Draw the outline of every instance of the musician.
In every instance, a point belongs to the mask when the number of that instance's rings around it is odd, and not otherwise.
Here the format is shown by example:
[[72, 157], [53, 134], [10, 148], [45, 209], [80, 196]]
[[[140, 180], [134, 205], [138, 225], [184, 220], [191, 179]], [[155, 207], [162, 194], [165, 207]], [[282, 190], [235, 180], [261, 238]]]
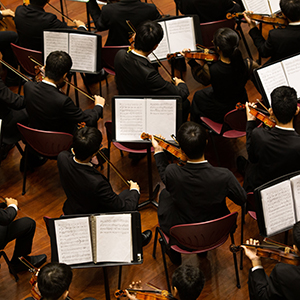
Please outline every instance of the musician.
[[259, 66], [249, 58], [243, 60], [241, 52], [238, 48], [239, 42], [239, 36], [235, 31], [229, 28], [220, 28], [214, 33], [213, 41], [216, 51], [219, 55], [219, 61], [212, 63], [202, 62], [198, 63], [192, 59], [186, 59], [191, 67], [194, 79], [205, 85], [211, 84], [210, 87], [197, 91], [194, 95], [191, 107], [191, 120], [200, 124], [200, 117], [207, 117], [216, 122], [223, 123], [225, 114], [234, 108], [237, 102], [245, 103], [248, 98], [245, 86], [248, 80], [251, 76], [254, 68]]
[[[140, 194], [140, 189], [138, 184], [130, 180], [130, 186], [129, 190], [124, 190], [118, 196], [113, 190], [107, 178], [94, 168], [90, 162], [93, 157], [97, 154], [102, 142], [102, 134], [97, 128], [87, 126], [75, 132], [73, 139], [73, 144], [72, 153], [65, 151], [61, 152], [58, 156], [57, 162], [62, 186], [67, 196], [67, 199], [64, 204], [63, 211], [65, 215], [74, 214], [85, 214], [110, 212], [129, 211], [136, 210]], [[149, 244], [152, 234], [150, 230], [143, 232], [143, 245]]]
[[109, 30], [108, 36], [105, 46], [114, 46], [129, 45], [129, 33], [131, 30], [129, 26], [127, 25], [126, 20], [130, 20], [135, 28], [142, 22], [146, 20], [155, 20], [161, 17], [154, 4], [150, 4], [142, 2], [139, 0], [122, 0], [115, 3], [109, 3], [103, 6], [101, 10], [95, 0], [89, 0], [88, 5], [89, 11], [94, 21], [96, 27], [98, 31]]
[[72, 133], [77, 126], [77, 123], [84, 122], [89, 126], [97, 127], [97, 122], [100, 117], [103, 117], [103, 107], [105, 103], [105, 99], [99, 96], [95, 96], [95, 104], [94, 108], [83, 111], [75, 105], [71, 98], [63, 93], [59, 90], [64, 84], [66, 77], [72, 66], [72, 59], [66, 52], [60, 51], [54, 51], [47, 56], [45, 68], [45, 78], [40, 82], [27, 82], [24, 86], [24, 94], [26, 102], [26, 107], [28, 114], [30, 127], [42, 130], [65, 132]]
[[[296, 92], [292, 87], [282, 86], [273, 90], [271, 94], [271, 104], [272, 108], [269, 109], [270, 115], [276, 122], [276, 126], [270, 130], [263, 128], [256, 128], [256, 118], [250, 113], [249, 106], [255, 107], [255, 105], [246, 103], [247, 121], [246, 134], [247, 142], [246, 144], [248, 156], [248, 162], [244, 159], [245, 176], [244, 187], [247, 192], [251, 192], [257, 187], [271, 180], [294, 171], [300, 170], [300, 137], [295, 131], [293, 127], [293, 122], [294, 116], [298, 114], [299, 108], [297, 105], [297, 96]], [[242, 164], [240, 161], [240, 168]]]
[[[38, 274], [37, 282], [38, 290], [39, 290], [43, 300], [62, 300], [67, 299], [69, 292], [69, 288], [72, 281], [73, 274], [71, 267], [63, 263], [58, 263], [52, 262], [42, 267]], [[97, 300], [93, 298], [89, 297], [82, 300]], [[29, 297], [24, 300], [34, 300], [34, 297]]]
[[280, 0], [280, 7], [283, 14], [288, 20], [289, 24], [284, 28], [279, 28], [271, 30], [266, 41], [257, 27], [255, 22], [250, 19], [245, 13], [244, 16], [250, 28], [249, 34], [252, 38], [254, 43], [262, 57], [271, 57], [269, 62], [273, 62], [279, 60], [281, 60], [291, 55], [298, 53], [300, 48], [300, 0]]
[[[26, 6], [22, 5], [18, 6], [15, 12], [15, 19], [14, 19], [19, 37], [19, 42], [20, 46], [30, 49], [39, 51], [43, 51], [43, 31], [51, 29], [60, 28], [71, 28], [65, 23], [57, 19], [56, 15], [49, 13], [44, 10], [45, 5], [50, 1], [48, 0], [30, 0], [30, 4]], [[80, 30], [87, 30], [83, 22], [79, 20], [74, 20], [74, 25]]]
[[[277, 264], [272, 271], [269, 277], [268, 277], [263, 268], [260, 257], [256, 256], [257, 249], [244, 246], [241, 246], [245, 249], [245, 253], [251, 261], [252, 267], [249, 271], [249, 280], [248, 280], [250, 300], [259, 300], [278, 299], [293, 300], [299, 298], [300, 288], [298, 281], [300, 278], [300, 266], [281, 263]], [[300, 243], [300, 222], [297, 222], [293, 228], [293, 235], [294, 245], [293, 247], [297, 255], [299, 255]], [[246, 244], [255, 245], [259, 245], [259, 241], [251, 239]]]
[[[169, 164], [161, 146], [152, 138], [152, 142], [155, 152], [154, 156], [161, 179], [166, 187], [159, 195], [158, 217], [160, 226], [165, 233], [169, 236], [169, 230], [173, 225], [203, 222], [219, 218], [230, 213], [226, 205], [226, 196], [238, 205], [242, 205], [246, 200], [246, 194], [235, 177], [229, 170], [224, 168], [214, 167], [205, 159], [204, 151], [207, 143], [207, 137], [205, 129], [199, 124], [192, 122], [185, 122], [179, 129], [177, 135], [177, 140], [181, 148], [188, 158], [186, 165], [182, 167], [175, 164]], [[180, 255], [174, 251], [170, 257], [173, 262], [179, 264], [181, 263]]]
[[157, 47], [163, 37], [163, 31], [161, 25], [153, 21], [145, 21], [137, 28], [135, 37], [134, 50], [128, 52], [125, 50], [120, 50], [116, 55], [114, 64], [116, 75], [116, 83], [120, 95], [176, 95], [181, 96], [183, 105], [183, 120], [187, 120], [188, 114], [189, 114], [190, 104], [188, 99], [189, 91], [187, 86], [184, 81], [175, 77], [175, 85], [168, 81], [165, 81], [149, 60], [148, 57]]
[[32, 250], [32, 243], [35, 231], [36, 225], [35, 221], [28, 217], [24, 217], [14, 220], [17, 214], [18, 210], [18, 200], [11, 198], [5, 198], [6, 203], [0, 203], [0, 249], [4, 249], [7, 244], [11, 241], [16, 240], [15, 245], [14, 252], [11, 261], [12, 266], [17, 273], [24, 271], [28, 269], [24, 264], [20, 262], [18, 258], [23, 255], [30, 263], [36, 267], [41, 266], [46, 260], [46, 255], [44, 254], [33, 256], [29, 256]]

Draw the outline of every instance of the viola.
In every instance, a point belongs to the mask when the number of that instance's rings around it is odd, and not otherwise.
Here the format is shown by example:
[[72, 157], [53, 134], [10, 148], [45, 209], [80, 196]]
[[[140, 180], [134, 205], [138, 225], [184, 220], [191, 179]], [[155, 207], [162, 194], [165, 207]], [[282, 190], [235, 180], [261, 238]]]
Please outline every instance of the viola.
[[[151, 290], [147, 290], [129, 289], [125, 289], [129, 292], [134, 292], [136, 296], [137, 299], [142, 300], [171, 300], [176, 299], [174, 296], [167, 291], [165, 290], [154, 290], [156, 291]], [[118, 298], [126, 294], [125, 290], [116, 290], [114, 294], [116, 298]]]
[[[219, 59], [219, 58], [218, 54], [214, 53], [207, 52], [200, 50], [202, 51], [187, 51], [183, 52], [184, 56], [184, 57], [194, 59], [209, 61], [218, 61]], [[182, 54], [179, 52], [174, 52], [176, 53], [169, 54], [167, 55], [167, 59], [170, 60], [170, 59], [178, 56]], [[206, 50], [208, 50], [207, 48]]]
[[[0, 31], [5, 31], [7, 30], [12, 31], [16, 31], [16, 29], [14, 21], [12, 17], [3, 17], [3, 18], [0, 22]], [[0, 7], [5, 10], [6, 9], [7, 9], [2, 3], [1, 1], [0, 3]]]
[[[250, 13], [246, 13], [247, 16], [251, 19], [255, 21], [256, 21], [268, 24], [278, 25], [282, 26], [282, 25], [286, 26], [288, 25], [288, 21], [286, 18], [274, 15], [258, 14]], [[226, 17], [227, 19], [231, 19], [235, 17], [242, 16], [243, 16], [243, 13], [227, 13]]]
[[[182, 162], [186, 162], [188, 159], [188, 158], [184, 152], [179, 148], [175, 146], [161, 138], [157, 136], [153, 135], [154, 138], [162, 148], [170, 153], [181, 160]], [[147, 139], [151, 140], [152, 138], [152, 136], [146, 133], [142, 133], [140, 138], [144, 140]]]

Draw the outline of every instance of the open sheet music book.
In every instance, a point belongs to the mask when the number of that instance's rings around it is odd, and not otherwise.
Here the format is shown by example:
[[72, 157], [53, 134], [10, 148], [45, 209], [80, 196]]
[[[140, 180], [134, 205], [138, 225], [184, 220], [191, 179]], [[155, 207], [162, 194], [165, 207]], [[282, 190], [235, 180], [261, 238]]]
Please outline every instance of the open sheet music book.
[[293, 87], [297, 92], [298, 97], [300, 97], [300, 67], [299, 69], [300, 63], [300, 55], [298, 54], [278, 62], [256, 69], [254, 72], [255, 75], [258, 80], [259, 84], [262, 88], [264, 100], [265, 98], [268, 102], [269, 106], [271, 106], [271, 99], [270, 95], [272, 91], [276, 88], [284, 85], [287, 86]]
[[[295, 172], [298, 174], [288, 179], [286, 175], [284, 180], [264, 188], [265, 186], [259, 187], [260, 197], [257, 203], [258, 221], [260, 231], [263, 236], [270, 236], [291, 229], [296, 222], [300, 220], [300, 177], [299, 172]], [[261, 215], [260, 208], [263, 210]]]
[[269, 15], [276, 12], [280, 11], [280, 7], [279, 4], [280, 0], [242, 0], [244, 6], [247, 11], [253, 11], [253, 13], [258, 14], [267, 14]]

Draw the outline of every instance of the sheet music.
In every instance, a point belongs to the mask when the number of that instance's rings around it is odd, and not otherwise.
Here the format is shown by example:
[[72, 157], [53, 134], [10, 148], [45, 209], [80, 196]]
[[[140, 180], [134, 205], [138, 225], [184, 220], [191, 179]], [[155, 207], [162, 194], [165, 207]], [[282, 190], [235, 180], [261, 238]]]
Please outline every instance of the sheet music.
[[147, 104], [147, 120], [146, 127], [147, 131], [145, 132], [154, 135], [160, 134], [166, 138], [167, 140], [171, 139], [170, 135], [176, 133], [176, 100], [154, 100], [148, 99]]
[[73, 60], [72, 70], [77, 70], [89, 72], [96, 72], [97, 49], [97, 36], [93, 35], [80, 34], [74, 33], [69, 33], [69, 54]]
[[295, 222], [294, 203], [293, 205], [292, 191], [290, 183], [290, 179], [282, 182], [268, 188], [261, 190], [261, 197], [266, 230], [267, 235], [269, 236], [275, 233], [280, 232], [292, 227]]
[[47, 57], [51, 52], [56, 51], [63, 51], [68, 53], [69, 51], [68, 33], [64, 32], [58, 32], [44, 31], [44, 57], [45, 59], [44, 64], [45, 62]]
[[281, 11], [280, 6], [279, 4], [280, 0], [269, 0], [270, 7], [271, 9], [271, 13], [276, 13], [280, 11]]
[[258, 70], [257, 71], [266, 94], [270, 105], [271, 107], [271, 99], [270, 95], [273, 90], [277, 87], [284, 85], [288, 85], [288, 82], [282, 66], [281, 62], [280, 62], [273, 64], [264, 68], [262, 68]]
[[296, 221], [299, 221], [300, 219], [300, 175], [299, 175], [290, 179], [291, 184], [292, 188], [293, 195], [294, 201], [294, 205], [296, 213]]
[[96, 216], [97, 248], [97, 262], [130, 262], [133, 260], [132, 245], [131, 215], [132, 214], [119, 214], [115, 215], [104, 215]]
[[299, 81], [300, 75], [300, 55], [298, 55], [284, 60], [281, 62], [284, 68], [284, 69], [288, 83], [289, 86], [294, 88], [297, 92], [297, 96], [300, 97], [300, 79]]
[[243, 3], [246, 9], [246, 10], [253, 11], [253, 13], [258, 14], [271, 14], [270, 8], [267, 0], [242, 0]]
[[146, 101], [143, 99], [127, 99], [121, 98], [123, 99], [115, 99], [116, 135], [116, 141], [127, 141], [140, 140], [140, 134], [145, 130], [146, 124], [145, 126], [146, 118]]
[[[164, 33], [163, 38], [156, 49], [153, 51], [156, 56], [160, 59], [166, 58], [166, 55], [170, 53], [171, 53], [170, 50], [168, 38], [168, 35], [166, 27], [166, 22], [164, 21], [160, 21], [162, 22], [158, 22], [162, 27]], [[151, 61], [156, 61], [156, 59], [152, 53], [148, 56]]]
[[60, 219], [54, 221], [57, 245], [58, 255], [58, 260], [60, 263], [73, 264], [77, 264], [91, 262], [93, 262], [90, 230], [88, 217], [78, 217], [80, 218], [68, 219]]

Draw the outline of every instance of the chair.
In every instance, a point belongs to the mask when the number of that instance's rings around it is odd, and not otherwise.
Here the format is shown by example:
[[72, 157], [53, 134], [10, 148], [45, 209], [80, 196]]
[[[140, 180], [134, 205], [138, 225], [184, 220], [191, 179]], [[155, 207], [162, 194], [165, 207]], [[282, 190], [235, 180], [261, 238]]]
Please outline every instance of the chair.
[[0, 253], [0, 257], [1, 259], [2, 255], [5, 260], [8, 266], [10, 271], [14, 277], [16, 282], [18, 282], [19, 278], [16, 272], [13, 268], [5, 252], [6, 251], [1, 250]]
[[[160, 227], [156, 227], [153, 251], [153, 258], [156, 259], [156, 249], [158, 234], [160, 234], [159, 242], [160, 242], [168, 290], [171, 292], [165, 255], [166, 249], [172, 249], [177, 252], [183, 254], [196, 254], [212, 250], [220, 246], [225, 243], [230, 235], [232, 244], [234, 244], [234, 233], [236, 226], [238, 212], [235, 212], [220, 218], [205, 222], [189, 224], [177, 225], [170, 228], [170, 236], [180, 245], [175, 245], [169, 237], [163, 233]], [[237, 283], [237, 287], [240, 288], [240, 283], [237, 262], [236, 253], [233, 253], [234, 264]], [[187, 248], [192, 249], [192, 251], [187, 251], [181, 247]]]
[[35, 151], [39, 154], [45, 157], [52, 159], [56, 159], [59, 153], [64, 150], [69, 150], [72, 143], [73, 137], [71, 134], [62, 132], [46, 131], [34, 129], [28, 127], [18, 123], [17, 125], [19, 130], [23, 137], [26, 144], [25, 151], [25, 160], [23, 181], [23, 185], [22, 194], [24, 195], [26, 191], [26, 175], [28, 167], [28, 157], [29, 147]]

